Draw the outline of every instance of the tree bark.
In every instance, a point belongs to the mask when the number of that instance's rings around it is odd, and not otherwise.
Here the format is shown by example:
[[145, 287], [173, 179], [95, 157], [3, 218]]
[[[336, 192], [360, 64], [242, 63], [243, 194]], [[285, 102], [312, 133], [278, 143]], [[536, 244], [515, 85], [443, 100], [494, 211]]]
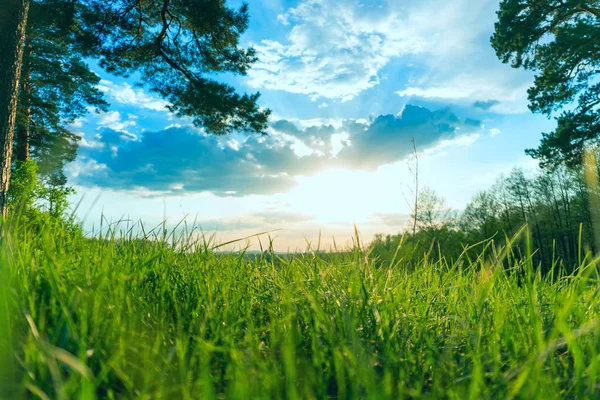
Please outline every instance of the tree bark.
[[6, 217], [6, 208], [7, 192], [9, 187], [15, 123], [18, 100], [19, 84], [26, 31], [27, 18], [29, 9], [29, 0], [3, 0], [0, 10], [0, 113], [0, 207], [3, 217]]
[[30, 77], [31, 67], [30, 61], [31, 53], [31, 44], [26, 44], [23, 56], [22, 70], [21, 75], [21, 86], [18, 108], [19, 117], [17, 118], [16, 137], [16, 148], [15, 155], [16, 161], [25, 161], [30, 158], [29, 143], [31, 120], [31, 111], [30, 107], [31, 87]]

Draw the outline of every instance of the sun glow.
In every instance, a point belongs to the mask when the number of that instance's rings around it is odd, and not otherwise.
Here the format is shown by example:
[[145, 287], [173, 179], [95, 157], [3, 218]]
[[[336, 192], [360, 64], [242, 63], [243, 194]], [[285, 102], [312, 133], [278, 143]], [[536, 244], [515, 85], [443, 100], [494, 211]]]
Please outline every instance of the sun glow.
[[[371, 221], [373, 212], [382, 211], [404, 211], [405, 206], [401, 194], [398, 177], [393, 181], [389, 180], [389, 174], [385, 171], [371, 172], [336, 169], [325, 171], [313, 177], [298, 177], [298, 187], [287, 195], [291, 208], [301, 209], [305, 212], [314, 216], [319, 223], [363, 223]], [[382, 182], [387, 182], [387, 190], [382, 190]]]

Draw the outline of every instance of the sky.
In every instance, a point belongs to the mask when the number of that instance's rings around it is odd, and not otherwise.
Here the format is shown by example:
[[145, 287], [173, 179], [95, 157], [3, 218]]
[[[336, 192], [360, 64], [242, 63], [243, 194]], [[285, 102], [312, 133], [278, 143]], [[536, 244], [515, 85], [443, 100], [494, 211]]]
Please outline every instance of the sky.
[[[223, 137], [208, 136], [188, 120], [176, 117], [165, 109], [166, 102], [129, 79], [115, 77], [95, 67], [102, 79], [100, 86], [111, 106], [107, 113], [91, 113], [73, 124], [72, 129], [82, 137], [77, 160], [67, 167], [69, 182], [78, 192], [72, 199], [87, 232], [97, 232], [101, 222], [142, 221], [147, 228], [164, 222], [171, 228], [183, 220], [224, 242], [269, 231], [276, 251], [294, 251], [317, 247], [319, 240], [322, 248], [351, 245], [355, 226], [366, 243], [377, 233], [398, 233], [408, 225], [410, 210], [407, 200], [413, 187], [412, 137], [418, 152], [420, 185], [434, 189], [452, 209], [462, 210], [474, 194], [491, 186], [500, 175], [516, 167], [534, 169], [536, 164], [523, 151], [538, 145], [542, 133], [552, 130], [556, 122], [527, 111], [527, 88], [533, 84], [533, 74], [500, 63], [489, 43], [500, 1], [475, 0], [391, 0], [387, 1], [323, 0], [250, 0], [250, 27], [242, 38], [242, 45], [255, 47], [259, 60], [245, 77], [224, 77], [241, 92], [261, 92], [260, 105], [273, 110], [267, 136], [235, 134]], [[258, 249], [260, 244], [254, 239], [231, 245]], [[232, 7], [242, 2], [228, 1]]]

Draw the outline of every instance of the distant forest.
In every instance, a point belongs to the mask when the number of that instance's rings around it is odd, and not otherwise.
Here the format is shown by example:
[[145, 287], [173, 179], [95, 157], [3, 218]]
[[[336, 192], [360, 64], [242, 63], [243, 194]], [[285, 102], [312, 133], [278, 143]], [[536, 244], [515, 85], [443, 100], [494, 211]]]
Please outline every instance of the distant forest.
[[426, 256], [436, 261], [441, 257], [455, 260], [470, 247], [474, 253], [480, 254], [482, 248], [491, 242], [501, 245], [514, 238], [513, 251], [520, 251], [522, 256], [527, 254], [528, 238], [534, 264], [545, 273], [560, 266], [570, 272], [586, 253], [596, 254], [599, 249], [594, 237], [594, 224], [599, 222], [597, 217], [600, 213], [597, 180], [598, 172], [597, 163], [591, 163], [592, 167], [583, 166], [572, 168], [562, 166], [551, 169], [544, 169], [530, 175], [522, 169], [514, 169], [506, 176], [501, 176], [492, 187], [475, 195], [461, 213], [446, 207], [444, 199], [428, 188], [419, 191], [417, 210], [410, 215], [416, 230], [409, 229], [396, 235], [376, 235], [371, 245], [371, 253], [382, 263], [411, 259], [421, 260]]

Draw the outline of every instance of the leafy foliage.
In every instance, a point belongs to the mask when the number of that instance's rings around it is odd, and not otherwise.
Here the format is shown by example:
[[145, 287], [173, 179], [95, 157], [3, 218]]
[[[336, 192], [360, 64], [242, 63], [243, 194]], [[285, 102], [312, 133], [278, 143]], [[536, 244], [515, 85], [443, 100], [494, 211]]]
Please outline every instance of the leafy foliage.
[[39, 183], [37, 177], [37, 166], [35, 162], [31, 160], [20, 161], [13, 164], [13, 170], [11, 174], [11, 184], [8, 193], [8, 202], [13, 209], [19, 209], [21, 213], [27, 213], [32, 208], [37, 196], [38, 185]]
[[99, 59], [99, 64], [108, 71], [123, 76], [136, 75], [142, 83], [168, 100], [170, 110], [181, 116], [188, 116], [210, 133], [223, 134], [236, 130], [264, 132], [269, 112], [257, 106], [258, 94], [238, 95], [232, 86], [212, 79], [219, 73], [244, 74], [256, 58], [253, 50], [238, 47], [239, 37], [248, 26], [248, 10], [246, 4], [237, 10], [226, 7], [224, 1], [218, 0], [164, 2], [134, 1], [86, 1], [44, 0], [31, 3], [19, 103], [18, 128], [25, 129], [44, 189], [36, 192], [47, 202], [52, 215], [62, 215], [67, 206], [66, 198], [73, 191], [66, 187], [66, 178], [63, 172], [64, 166], [75, 159], [79, 137], [70, 130], [69, 124], [86, 114], [91, 107], [103, 112], [108, 107], [97, 87], [100, 77], [91, 71], [84, 60], [88, 57]]
[[13, 164], [13, 170], [11, 176], [11, 185], [8, 192], [8, 196], [13, 223], [30, 223], [34, 220], [41, 220], [47, 222], [51, 220], [69, 227], [70, 230], [79, 230], [78, 224], [74, 220], [74, 216], [68, 215], [70, 205], [68, 197], [74, 193], [73, 189], [66, 186], [63, 181], [53, 185], [51, 181], [42, 183], [38, 176], [38, 166], [32, 159], [24, 161], [18, 161]]
[[[73, 2], [54, 0], [32, 2], [29, 14], [20, 91], [16, 130], [26, 132], [15, 136], [16, 148], [27, 147], [30, 155], [37, 165], [37, 169], [40, 179], [31, 181], [30, 185], [38, 187], [35, 193], [43, 198], [56, 197], [57, 189], [67, 194], [71, 189], [66, 188], [66, 179], [63, 169], [66, 163], [75, 160], [79, 137], [67, 127], [77, 119], [85, 115], [89, 109], [106, 110], [107, 104], [96, 86], [100, 80], [99, 76], [90, 70], [83, 58], [86, 53], [79, 42], [79, 38], [82, 31], [77, 19]], [[16, 177], [11, 184], [21, 185]], [[26, 162], [17, 155], [17, 163]]]
[[[421, 215], [437, 215], [429, 219], [432, 223], [418, 224], [419, 229], [414, 238], [409, 231], [395, 235], [378, 235], [371, 245], [373, 256], [378, 257], [382, 265], [388, 265], [394, 261], [428, 258], [437, 259], [443, 257], [453, 260], [458, 259], [468, 247], [492, 239], [497, 243], [503, 243], [518, 232], [527, 224], [531, 232], [531, 243], [523, 241], [511, 244], [514, 251], [524, 254], [528, 245], [535, 249], [532, 259], [546, 274], [558, 263], [571, 272], [581, 260], [581, 251], [586, 249], [594, 252], [598, 250], [594, 237], [593, 202], [591, 198], [600, 196], [586, 182], [585, 171], [588, 166], [571, 169], [563, 166], [552, 170], [543, 170], [536, 176], [527, 176], [523, 170], [515, 169], [507, 176], [501, 178], [489, 189], [475, 195], [460, 215], [453, 214], [443, 206], [443, 201], [434, 192], [422, 197], [435, 200], [422, 202]], [[468, 256], [477, 257], [480, 246], [467, 252]], [[427, 204], [438, 204], [433, 208]]]
[[248, 8], [245, 3], [237, 10], [227, 7], [224, 0], [208, 0], [158, 1], [136, 0], [104, 1], [93, 0], [85, 3], [89, 6], [83, 15], [101, 58], [99, 64], [109, 72], [124, 76], [139, 75], [141, 83], [169, 101], [169, 109], [177, 115], [191, 117], [196, 125], [204, 127], [209, 133], [222, 134], [242, 130], [253, 132], [264, 132], [270, 111], [258, 106], [259, 93], [239, 95], [232, 86], [215, 80], [216, 75], [225, 73], [244, 74], [256, 59], [254, 50], [239, 47], [239, 37], [248, 27]]
[[540, 148], [528, 150], [528, 154], [540, 160], [542, 165], [556, 165], [565, 162], [572, 166], [581, 163], [583, 152], [588, 144], [597, 145], [600, 139], [600, 84], [597, 79], [600, 66], [600, 0], [503, 0], [500, 5], [495, 31], [491, 41], [500, 59], [516, 68], [522, 67], [536, 72], [534, 86], [528, 91], [531, 110], [551, 116], [554, 112], [565, 109], [557, 118], [558, 126], [554, 132], [544, 133]]

